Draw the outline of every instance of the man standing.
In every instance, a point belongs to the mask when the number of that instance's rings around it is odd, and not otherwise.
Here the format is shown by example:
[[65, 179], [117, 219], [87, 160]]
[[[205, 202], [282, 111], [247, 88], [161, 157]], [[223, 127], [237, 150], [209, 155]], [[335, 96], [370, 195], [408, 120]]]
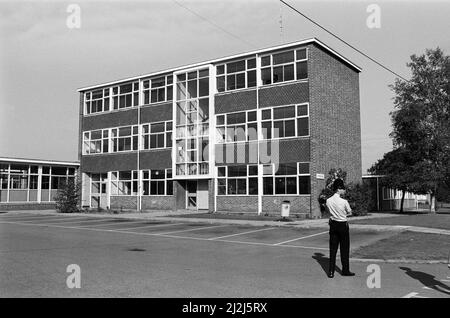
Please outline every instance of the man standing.
[[340, 197], [345, 194], [345, 187], [342, 179], [336, 179], [333, 184], [333, 191], [336, 193], [326, 201], [326, 205], [330, 213], [330, 217], [329, 224], [330, 228], [329, 233], [330, 237], [329, 246], [329, 251], [330, 255], [329, 260], [329, 268], [328, 277], [333, 279], [335, 270], [336, 255], [338, 247], [340, 246], [340, 250], [342, 267], [342, 276], [354, 276], [354, 273], [350, 272], [349, 265], [349, 253], [350, 247], [349, 226], [347, 221], [347, 217], [352, 212], [348, 201]]

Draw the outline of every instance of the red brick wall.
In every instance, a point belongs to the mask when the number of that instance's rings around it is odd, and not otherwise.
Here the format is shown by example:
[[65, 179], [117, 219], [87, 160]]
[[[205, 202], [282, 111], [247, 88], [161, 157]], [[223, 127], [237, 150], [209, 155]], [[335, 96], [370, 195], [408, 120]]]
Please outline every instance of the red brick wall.
[[341, 168], [347, 171], [347, 182], [361, 182], [361, 144], [360, 121], [359, 80], [359, 73], [314, 45], [309, 45], [308, 75], [310, 85], [311, 157], [312, 195], [312, 216], [320, 216], [320, 211], [317, 199], [321, 190], [325, 185], [325, 180], [316, 180], [316, 173], [321, 173], [327, 175], [331, 168]]
[[175, 197], [173, 196], [142, 196], [142, 210], [172, 210], [176, 207], [175, 202]]
[[136, 210], [137, 208], [137, 196], [111, 196], [110, 200], [111, 204], [111, 209], [114, 210], [122, 210], [120, 209], [127, 210]]
[[217, 212], [252, 212], [257, 213], [258, 205], [258, 200], [257, 196], [217, 196]]
[[262, 205], [263, 213], [277, 214], [281, 214], [281, 205], [284, 200], [290, 201], [291, 204], [290, 211], [291, 214], [298, 214], [302, 213], [309, 214], [310, 212], [310, 196], [263, 196], [262, 201]]

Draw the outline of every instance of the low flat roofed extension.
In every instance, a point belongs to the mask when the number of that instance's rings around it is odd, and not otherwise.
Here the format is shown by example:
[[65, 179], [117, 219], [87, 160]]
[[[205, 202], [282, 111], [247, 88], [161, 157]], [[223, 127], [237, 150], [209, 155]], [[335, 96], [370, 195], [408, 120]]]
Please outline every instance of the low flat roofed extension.
[[0, 210], [45, 209], [45, 208], [54, 209], [54, 198], [59, 187], [65, 182], [74, 181], [80, 163], [75, 162], [16, 158], [6, 158], [2, 157], [0, 160]]

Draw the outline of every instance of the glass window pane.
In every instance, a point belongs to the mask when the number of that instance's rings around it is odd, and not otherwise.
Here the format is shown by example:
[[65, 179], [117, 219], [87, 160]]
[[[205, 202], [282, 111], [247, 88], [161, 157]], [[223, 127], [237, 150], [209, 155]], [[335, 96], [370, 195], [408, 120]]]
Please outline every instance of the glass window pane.
[[201, 78], [203, 79], [199, 79], [199, 95], [200, 97], [204, 96], [208, 96], [209, 94], [209, 79], [207, 78]]
[[217, 78], [217, 89], [220, 93], [221, 92], [225, 91], [225, 76], [220, 76], [218, 77]]
[[261, 78], [263, 85], [270, 84], [271, 84], [272, 81], [271, 70], [270, 68], [263, 68], [265, 69], [261, 69]]
[[295, 121], [293, 118], [292, 120], [288, 120], [284, 122], [284, 137], [290, 137], [295, 136], [296, 132], [295, 131]]
[[247, 176], [247, 166], [245, 165], [241, 165], [237, 166], [229, 166], [228, 169], [228, 177], [243, 177]]
[[261, 58], [261, 66], [265, 66], [270, 65], [270, 55], [266, 56], [265, 56]]
[[274, 67], [273, 70], [273, 83], [282, 82], [283, 80], [283, 66], [278, 66], [280, 67]]
[[307, 65], [307, 61], [303, 61], [305, 62], [298, 62], [297, 65], [297, 80], [303, 79], [307, 79], [308, 78]]
[[293, 106], [289, 106], [285, 107], [278, 107], [273, 109], [274, 119], [293, 118], [295, 118], [295, 107]]
[[298, 118], [297, 121], [297, 136], [308, 136], [309, 134], [309, 118], [307, 117], [303, 118]]
[[298, 49], [300, 50], [296, 50], [296, 59], [299, 60], [306, 59], [306, 49]]
[[247, 69], [248, 69], [256, 68], [256, 58], [251, 58], [253, 59], [248, 59], [247, 62]]
[[283, 121], [277, 121], [273, 122], [273, 130], [274, 138], [280, 138], [285, 137], [284, 125]]
[[237, 113], [227, 114], [227, 123], [228, 125], [244, 123], [246, 122], [246, 113], [245, 112], [241, 112]]
[[252, 71], [248, 71], [247, 74], [247, 87], [255, 87], [256, 85], [256, 71], [254, 70]]
[[289, 177], [287, 178], [286, 179], [286, 194], [297, 194], [297, 177]]
[[293, 62], [294, 60], [294, 51], [290, 51], [281, 53], [275, 54], [273, 54], [273, 65], [281, 64], [286, 63]]
[[263, 194], [266, 195], [273, 195], [273, 178], [271, 177], [264, 177], [263, 180]]
[[309, 163], [300, 163], [298, 164], [299, 166], [299, 174], [309, 174]]
[[232, 73], [242, 71], [246, 70], [245, 69], [245, 60], [241, 61], [240, 61], [228, 63], [226, 64], [227, 68], [227, 73]]
[[276, 177], [275, 180], [275, 194], [286, 194], [286, 178], [284, 177]]
[[248, 193], [250, 195], [257, 195], [258, 193], [258, 179], [256, 178], [249, 178], [249, 183], [248, 188], [249, 186]]
[[286, 65], [288, 66], [284, 66], [284, 81], [287, 81], [294, 80], [294, 65]]
[[311, 193], [310, 184], [310, 176], [299, 176], [298, 178], [299, 190], [299, 194], [309, 194]]
[[224, 65], [220, 65], [218, 66], [217, 67], [217, 73], [218, 75], [223, 74], [224, 74]]
[[297, 108], [297, 116], [307, 116], [308, 114], [308, 106], [306, 105], [298, 105]]
[[153, 123], [155, 124], [151, 124], [151, 127], [150, 132], [153, 133], [164, 132], [165, 129], [164, 128], [165, 124], [163, 123]]
[[272, 132], [271, 128], [272, 126], [272, 122], [268, 121], [262, 123], [262, 131], [263, 139], [271, 139], [272, 137]]
[[246, 179], [237, 179], [237, 193], [245, 195], [247, 192], [246, 183]]

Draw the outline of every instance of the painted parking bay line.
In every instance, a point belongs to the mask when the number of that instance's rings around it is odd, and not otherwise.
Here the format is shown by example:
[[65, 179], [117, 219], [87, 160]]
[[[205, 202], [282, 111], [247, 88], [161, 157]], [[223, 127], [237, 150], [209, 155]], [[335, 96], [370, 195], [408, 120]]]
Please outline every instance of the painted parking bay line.
[[165, 224], [150, 224], [134, 227], [129, 228], [124, 228], [114, 229], [114, 231], [124, 231], [136, 229], [146, 228], [151, 227], [151, 228], [158, 227], [168, 226], [181, 225], [188, 224], [186, 223], [167, 223]]
[[208, 240], [217, 240], [230, 237], [242, 235], [258, 232], [263, 231], [272, 230], [276, 228], [263, 228], [265, 229], [253, 230], [255, 231], [250, 231], [239, 233], [233, 234], [217, 237], [211, 238], [206, 239]]
[[[43, 227], [47, 227], [59, 229], [66, 229], [81, 230], [98, 232], [111, 233], [117, 233], [135, 235], [141, 236], [158, 237], [168, 238], [183, 239], [202, 241], [207, 241], [211, 242], [211, 239], [195, 237], [184, 236], [168, 235], [163, 235], [156, 233], [146, 233], [129, 231], [121, 230], [116, 230], [95, 228], [79, 227], [70, 226], [52, 225], [39, 224], [2, 221], [0, 219], [0, 224], [11, 224], [25, 226]], [[222, 240], [215, 240], [212, 242], [223, 242], [235, 244], [252, 245], [257, 245], [261, 246], [274, 247], [273, 244], [270, 244], [258, 242], [250, 242], [227, 240]], [[302, 246], [290, 245], [282, 245], [278, 247], [300, 248], [305, 249], [311, 249], [316, 250], [321, 248]]]
[[219, 225], [203, 227], [193, 228], [185, 230], [179, 230], [167, 232], [161, 233], [157, 233], [160, 235], [166, 235], [176, 233], [188, 232], [193, 231], [208, 229], [221, 227], [230, 226], [227, 224], [225, 225]]
[[[119, 219], [112, 219], [108, 218], [102, 219], [94, 218], [96, 219], [90, 220], [73, 221], [65, 222], [61, 222], [55, 223], [56, 225], [61, 224], [81, 223], [80, 226], [98, 226], [115, 225], [121, 222], [126, 223], [135, 223], [142, 222], [142, 220], [140, 221], [131, 221], [129, 222], [125, 220]], [[82, 224], [87, 222], [91, 223], [95, 223], [93, 224]], [[105, 223], [103, 224], [95, 224], [101, 222]], [[121, 221], [116, 221], [119, 220]]]
[[[53, 217], [55, 218], [47, 219], [49, 218], [43, 219], [27, 220], [21, 221], [23, 220], [19, 220], [16, 222], [27, 223], [31, 223], [35, 222], [37, 224], [44, 222], [49, 222], [47, 223], [53, 222], [62, 221], [60, 222], [69, 221], [79, 220], [78, 221], [86, 220], [86, 217]], [[38, 223], [39, 221], [40, 223]]]
[[281, 245], [287, 243], [304, 239], [328, 233], [328, 231], [324, 231], [324, 232], [317, 233], [310, 235], [297, 238], [281, 242], [272, 245], [275, 245], [273, 246]]

